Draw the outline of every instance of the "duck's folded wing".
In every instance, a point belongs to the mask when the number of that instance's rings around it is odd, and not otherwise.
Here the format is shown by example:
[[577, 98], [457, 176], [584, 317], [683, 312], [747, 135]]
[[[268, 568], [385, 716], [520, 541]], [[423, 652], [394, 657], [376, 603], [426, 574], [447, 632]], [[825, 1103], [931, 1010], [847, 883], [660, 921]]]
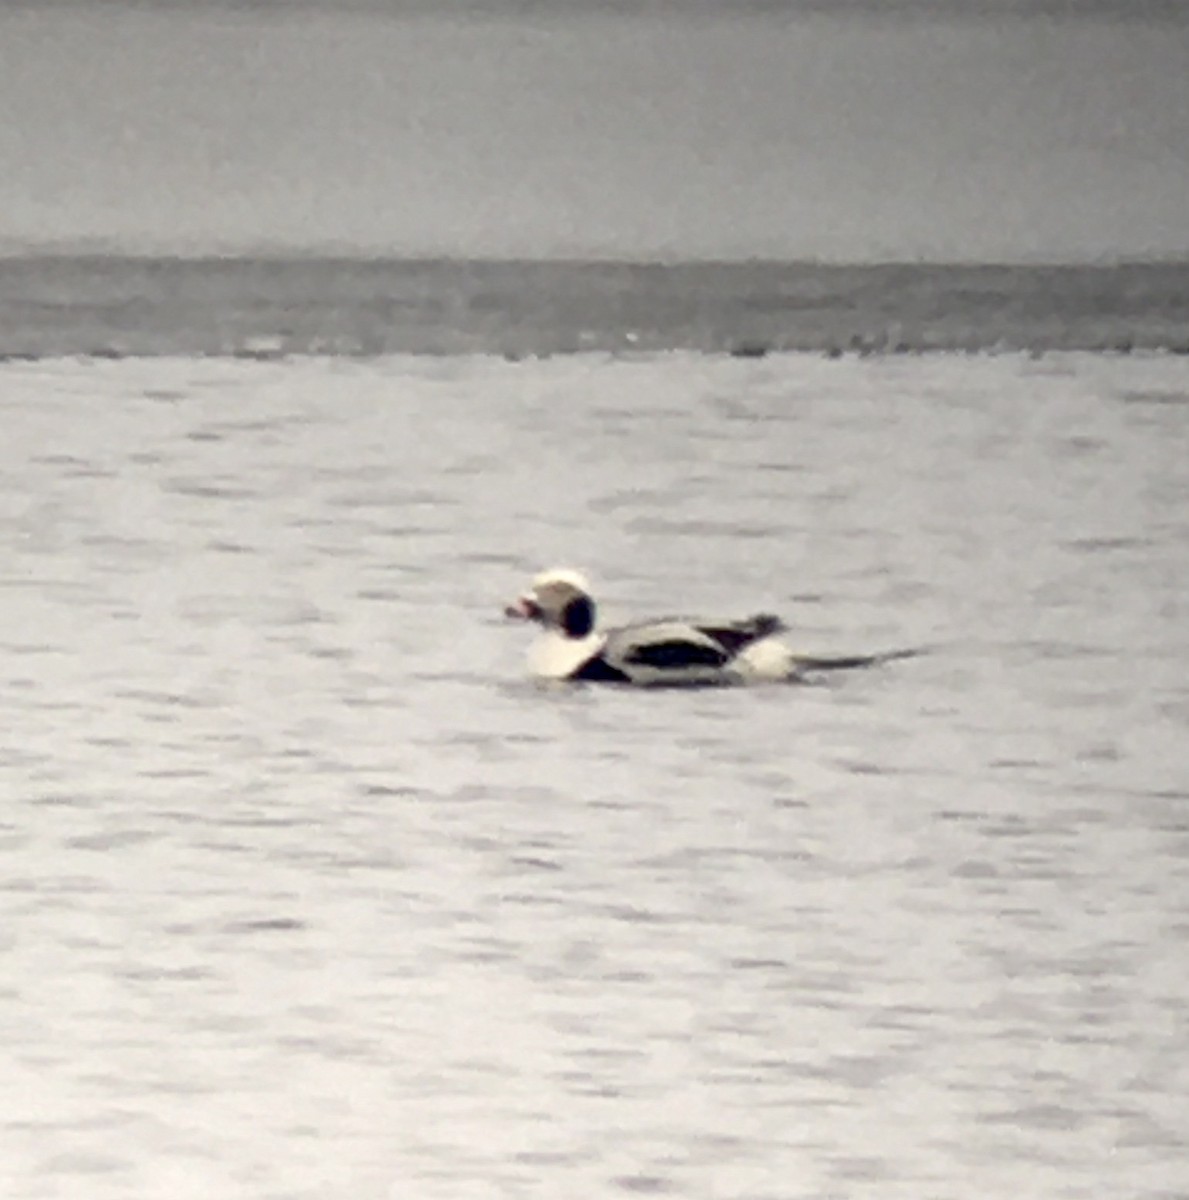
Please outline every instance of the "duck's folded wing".
[[729, 655], [734, 656], [754, 642], [786, 631], [786, 625], [779, 617], [769, 613], [759, 613], [742, 619], [717, 621], [701, 620], [690, 623], [701, 633], [715, 640]]
[[646, 683], [701, 683], [714, 681], [720, 677], [731, 656], [719, 641], [695, 625], [675, 620], [626, 626], [608, 633], [602, 656], [607, 663], [634, 681]]

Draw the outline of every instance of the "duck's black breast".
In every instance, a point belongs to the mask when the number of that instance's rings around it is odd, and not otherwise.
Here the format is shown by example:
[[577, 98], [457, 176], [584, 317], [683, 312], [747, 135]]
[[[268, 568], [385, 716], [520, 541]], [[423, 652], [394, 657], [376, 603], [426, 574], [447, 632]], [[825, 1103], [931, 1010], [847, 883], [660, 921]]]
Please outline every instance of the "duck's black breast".
[[624, 672], [614, 666], [605, 659], [601, 653], [585, 662], [571, 678], [578, 681], [614, 683], [625, 683], [630, 682], [630, 677]]

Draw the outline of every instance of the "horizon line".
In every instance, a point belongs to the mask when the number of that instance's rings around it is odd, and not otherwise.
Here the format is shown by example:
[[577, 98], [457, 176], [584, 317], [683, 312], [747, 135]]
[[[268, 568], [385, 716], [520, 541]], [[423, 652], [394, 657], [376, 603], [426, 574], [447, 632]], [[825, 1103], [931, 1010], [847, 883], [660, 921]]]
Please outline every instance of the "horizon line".
[[393, 264], [579, 266], [656, 268], [758, 266], [837, 268], [949, 267], [1019, 269], [1089, 268], [1112, 269], [1130, 267], [1189, 266], [1189, 248], [1173, 252], [1078, 255], [962, 256], [909, 254], [845, 256], [804, 254], [679, 254], [572, 252], [532, 254], [505, 252], [462, 253], [442, 250], [407, 250], [334, 245], [233, 245], [207, 248], [131, 247], [105, 243], [105, 239], [55, 240], [28, 242], [0, 238], [0, 263], [58, 259], [191, 263], [326, 262]]

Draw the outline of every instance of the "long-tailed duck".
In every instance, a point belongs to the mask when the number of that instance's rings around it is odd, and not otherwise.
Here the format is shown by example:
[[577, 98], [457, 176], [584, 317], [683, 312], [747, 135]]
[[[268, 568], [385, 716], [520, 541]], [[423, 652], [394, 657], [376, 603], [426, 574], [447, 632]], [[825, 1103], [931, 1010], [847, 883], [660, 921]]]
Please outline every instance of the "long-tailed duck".
[[596, 606], [584, 576], [571, 569], [554, 569], [538, 574], [527, 591], [505, 610], [508, 616], [539, 623], [544, 629], [529, 655], [533, 674], [544, 679], [607, 682], [652, 686], [702, 686], [790, 680], [800, 675], [800, 662], [779, 636], [786, 629], [781, 619], [766, 612], [735, 620], [669, 618], [640, 622], [600, 631], [596, 623]]

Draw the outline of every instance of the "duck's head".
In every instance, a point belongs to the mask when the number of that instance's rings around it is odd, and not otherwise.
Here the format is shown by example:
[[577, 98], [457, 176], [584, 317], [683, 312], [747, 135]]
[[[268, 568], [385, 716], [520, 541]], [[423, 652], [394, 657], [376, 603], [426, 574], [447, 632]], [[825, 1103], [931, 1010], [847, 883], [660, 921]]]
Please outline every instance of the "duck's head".
[[534, 578], [529, 588], [517, 598], [516, 602], [505, 609], [506, 616], [539, 623], [545, 628], [571, 638], [585, 638], [594, 630], [596, 615], [596, 606], [589, 593], [589, 587], [585, 578], [580, 572], [566, 568], [555, 568], [543, 572]]

